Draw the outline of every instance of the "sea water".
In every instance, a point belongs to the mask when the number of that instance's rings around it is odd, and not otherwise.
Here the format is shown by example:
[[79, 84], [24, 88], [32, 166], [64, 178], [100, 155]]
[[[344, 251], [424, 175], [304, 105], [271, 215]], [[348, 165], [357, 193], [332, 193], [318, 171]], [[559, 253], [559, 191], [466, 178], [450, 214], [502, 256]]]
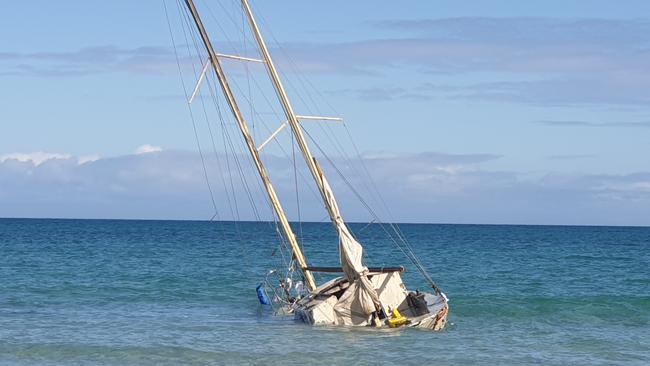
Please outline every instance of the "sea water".
[[[66, 220], [4, 219], [0, 221], [0, 364], [37, 365], [103, 364], [107, 365], [268, 364], [297, 365], [363, 364], [438, 365], [502, 364], [589, 365], [650, 365], [650, 228], [601, 227], [442, 225], [400, 225], [413, 249], [450, 300], [449, 324], [445, 331], [353, 329], [307, 326], [293, 321], [291, 317], [277, 317], [258, 303], [255, 288], [268, 270], [278, 263], [276, 227], [267, 223], [233, 223], [173, 221]], [[305, 252], [312, 265], [337, 266], [336, 239], [329, 223], [311, 223], [297, 227], [304, 237]], [[385, 238], [379, 225], [352, 224], [352, 228], [365, 245], [367, 265], [407, 265], [401, 251]], [[425, 289], [425, 284], [411, 266], [403, 277], [410, 288]]]

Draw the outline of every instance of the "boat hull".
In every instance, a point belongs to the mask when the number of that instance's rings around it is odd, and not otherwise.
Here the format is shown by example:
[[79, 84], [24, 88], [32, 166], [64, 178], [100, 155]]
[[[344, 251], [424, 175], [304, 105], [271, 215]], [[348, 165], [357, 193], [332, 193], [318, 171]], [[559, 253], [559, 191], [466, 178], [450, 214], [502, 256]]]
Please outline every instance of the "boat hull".
[[350, 285], [345, 277], [339, 277], [324, 284], [294, 304], [293, 310], [296, 319], [311, 325], [342, 326], [364, 326], [393, 327], [388, 320], [394, 317], [394, 309], [405, 318], [403, 322], [399, 322], [401, 326], [411, 327], [434, 330], [441, 330], [445, 327], [449, 308], [444, 294], [433, 294], [407, 291], [398, 272], [389, 273], [372, 273], [368, 276], [379, 296], [384, 317], [378, 321], [376, 314], [365, 314], [353, 304], [338, 302]]

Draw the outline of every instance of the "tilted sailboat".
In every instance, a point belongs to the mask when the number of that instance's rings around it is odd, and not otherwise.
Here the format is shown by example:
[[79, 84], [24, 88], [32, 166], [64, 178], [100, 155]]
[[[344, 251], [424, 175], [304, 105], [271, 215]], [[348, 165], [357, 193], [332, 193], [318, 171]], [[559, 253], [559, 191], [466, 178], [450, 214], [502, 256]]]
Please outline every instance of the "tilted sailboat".
[[[247, 0], [241, 0], [242, 8], [259, 49], [261, 59], [216, 53], [193, 0], [185, 0], [185, 4], [195, 24], [209, 58], [204, 68], [199, 83], [210, 65], [215, 73], [224, 96], [238, 126], [278, 221], [284, 239], [289, 243], [294, 261], [302, 274], [305, 289], [293, 297], [287, 289], [292, 284], [281, 284], [285, 291], [278, 296], [284, 297], [288, 312], [293, 312], [296, 318], [310, 324], [321, 325], [392, 327], [407, 326], [438, 330], [445, 326], [448, 310], [447, 298], [433, 282], [416, 258], [412, 258], [433, 289], [433, 294], [407, 290], [401, 278], [402, 267], [367, 268], [363, 262], [363, 248], [350, 231], [343, 219], [333, 192], [320, 165], [312, 154], [303, 133], [300, 121], [304, 119], [328, 119], [324, 117], [301, 117], [295, 113], [257, 24]], [[286, 120], [282, 127], [289, 126], [339, 238], [340, 268], [320, 267], [309, 266], [285, 213], [260, 156], [259, 151], [268, 140], [258, 147], [255, 143], [221, 64], [222, 58], [263, 63], [282, 107]], [[312, 272], [343, 272], [342, 276], [317, 286]], [[258, 288], [258, 295], [264, 303], [269, 301], [263, 288]]]

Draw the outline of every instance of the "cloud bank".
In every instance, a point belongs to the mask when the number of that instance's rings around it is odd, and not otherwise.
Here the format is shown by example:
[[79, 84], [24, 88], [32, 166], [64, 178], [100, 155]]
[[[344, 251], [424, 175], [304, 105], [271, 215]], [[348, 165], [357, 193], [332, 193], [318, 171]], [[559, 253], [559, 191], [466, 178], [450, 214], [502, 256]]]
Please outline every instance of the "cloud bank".
[[[282, 49], [271, 50], [283, 70], [304, 73], [354, 74], [376, 76], [407, 68], [420, 74], [441, 75], [475, 74], [480, 82], [443, 85], [380, 86], [355, 91], [362, 98], [379, 98], [429, 99], [435, 97], [549, 105], [610, 104], [614, 105], [647, 106], [650, 101], [646, 92], [650, 86], [650, 23], [646, 20], [460, 17], [455, 18], [408, 20], [388, 20], [367, 25], [391, 37], [339, 42], [303, 43], [287, 42], [281, 44]], [[19, 76], [72, 76], [111, 72], [142, 73], [176, 73], [176, 62], [173, 50], [167, 46], [147, 46], [132, 48], [104, 45], [63, 52], [20, 53], [0, 51], [0, 64], [4, 66], [1, 74]], [[291, 54], [291, 62], [285, 58]]]
[[[449, 154], [428, 152], [419, 154], [374, 153], [363, 155], [363, 165], [374, 179], [374, 184], [363, 178], [359, 166], [342, 160], [336, 162], [341, 172], [386, 221], [391, 217], [397, 221], [410, 222], [561, 224], [650, 225], [650, 171], [624, 175], [569, 175], [549, 174], [539, 177], [533, 177], [520, 173], [485, 169], [482, 165], [500, 156], [489, 154]], [[80, 158], [53, 153], [46, 159], [22, 159], [20, 155], [6, 153], [0, 161], [0, 217], [140, 218], [147, 219], [210, 219], [214, 213], [199, 154], [186, 151], [153, 151], [147, 153], [97, 159], [80, 163]], [[231, 219], [235, 216], [228, 203], [238, 199], [239, 219], [256, 219], [238, 179], [231, 183], [221, 177], [229, 176], [222, 156], [206, 156], [206, 166], [220, 219]], [[267, 157], [266, 161], [279, 194], [292, 219], [296, 219], [294, 180], [290, 163], [274, 157]], [[347, 219], [353, 221], [371, 221], [370, 216], [334, 170], [324, 164]], [[326, 217], [314, 192], [300, 183], [301, 213], [303, 220], [319, 221]], [[262, 218], [268, 218], [269, 212], [254, 172], [245, 157], [239, 157], [244, 164], [244, 172]], [[387, 218], [374, 194], [375, 187], [393, 214]], [[224, 182], [235, 187], [234, 195], [220, 188]]]

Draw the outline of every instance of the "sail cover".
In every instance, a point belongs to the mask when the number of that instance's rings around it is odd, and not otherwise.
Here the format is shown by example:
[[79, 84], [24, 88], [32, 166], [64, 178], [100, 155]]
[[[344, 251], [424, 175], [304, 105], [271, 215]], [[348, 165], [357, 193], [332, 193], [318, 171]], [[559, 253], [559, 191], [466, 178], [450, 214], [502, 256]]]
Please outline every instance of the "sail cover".
[[340, 261], [344, 272], [348, 279], [350, 286], [341, 297], [334, 307], [334, 309], [338, 316], [338, 322], [347, 325], [364, 325], [368, 322], [370, 314], [381, 308], [379, 297], [371, 282], [367, 277], [368, 269], [362, 262], [363, 250], [362, 246], [352, 235], [343, 220], [330, 186], [322, 173], [321, 175], [325, 196], [334, 217], [335, 224], [339, 237], [339, 243]]

